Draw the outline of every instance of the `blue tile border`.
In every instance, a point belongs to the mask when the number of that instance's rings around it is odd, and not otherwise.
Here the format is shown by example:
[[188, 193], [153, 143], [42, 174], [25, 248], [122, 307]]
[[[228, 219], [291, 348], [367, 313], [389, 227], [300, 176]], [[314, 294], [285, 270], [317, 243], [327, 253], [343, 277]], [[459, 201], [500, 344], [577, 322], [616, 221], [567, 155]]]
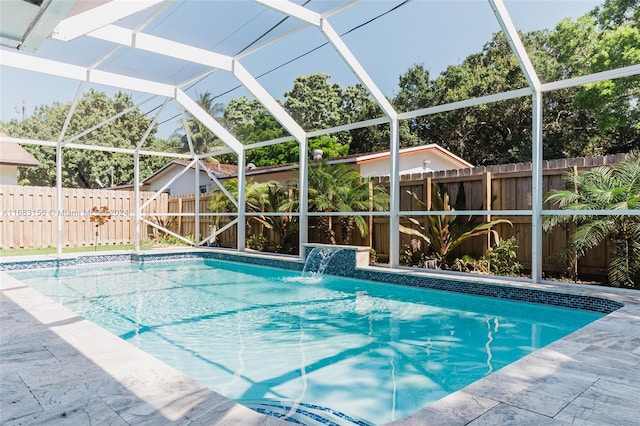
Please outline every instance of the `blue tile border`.
[[[564, 292], [548, 289], [537, 289], [513, 285], [472, 281], [472, 277], [463, 279], [422, 275], [413, 271], [402, 272], [386, 271], [382, 269], [361, 269], [356, 267], [356, 249], [347, 247], [338, 250], [333, 256], [324, 274], [410, 286], [525, 302], [543, 304], [590, 311], [607, 314], [621, 308], [623, 303], [602, 297]], [[0, 271], [14, 271], [30, 269], [57, 268], [86, 264], [110, 262], [130, 262], [143, 264], [149, 262], [173, 261], [187, 259], [210, 259], [230, 261], [293, 270], [302, 271], [304, 266], [301, 260], [269, 257], [242, 253], [215, 251], [195, 251], [178, 253], [112, 254], [81, 256], [70, 258], [27, 261], [12, 261], [0, 263]], [[304, 248], [305, 260], [314, 247], [309, 245]], [[310, 259], [311, 270], [317, 266], [317, 260]]]

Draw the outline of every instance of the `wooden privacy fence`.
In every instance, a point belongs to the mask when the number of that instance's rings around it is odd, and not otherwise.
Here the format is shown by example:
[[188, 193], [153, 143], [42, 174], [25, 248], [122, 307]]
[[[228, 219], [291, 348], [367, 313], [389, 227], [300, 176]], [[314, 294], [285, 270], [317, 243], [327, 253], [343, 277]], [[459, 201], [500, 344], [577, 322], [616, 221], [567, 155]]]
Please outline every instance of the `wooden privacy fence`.
[[[431, 183], [445, 184], [452, 203], [463, 200], [464, 206], [458, 209], [466, 221], [463, 210], [530, 210], [532, 206], [532, 195], [531, 191], [532, 163], [518, 163], [402, 176], [400, 182], [400, 211], [416, 211], [421, 210], [410, 193], [414, 193], [423, 201], [427, 200]], [[579, 171], [603, 165], [614, 165], [628, 157], [624, 154], [543, 161], [543, 195], [552, 189], [564, 189], [563, 175], [575, 168]], [[487, 215], [471, 219], [478, 222], [490, 219], [508, 219], [514, 226], [500, 225], [496, 228], [503, 240], [515, 236], [519, 244], [517, 260], [530, 269], [532, 240], [530, 215], [509, 215], [503, 216]], [[573, 227], [568, 225], [558, 227], [551, 231], [543, 234], [543, 272], [550, 273], [566, 272], [567, 264], [566, 249]], [[382, 216], [367, 218], [371, 234], [364, 237], [355, 229], [351, 243], [355, 245], [372, 246], [381, 261], [387, 261], [389, 254], [389, 218]], [[609, 247], [605, 244], [592, 250], [577, 263], [582, 276], [606, 277], [606, 270], [610, 255]], [[460, 245], [454, 256], [466, 254], [478, 258], [485, 254], [489, 244], [488, 238], [474, 238]], [[168, 211], [176, 213], [192, 213], [195, 209], [195, 195], [170, 197]], [[192, 236], [195, 232], [195, 222], [193, 217], [177, 216], [169, 228], [179, 234]], [[310, 242], [326, 242], [316, 225], [317, 219], [310, 217], [308, 233]], [[219, 236], [220, 244], [227, 247], [236, 247], [236, 226]], [[206, 216], [201, 219], [201, 238], [206, 237], [213, 227], [215, 218]], [[208, 194], [200, 197], [200, 213], [206, 213], [211, 198]], [[269, 232], [256, 226], [247, 230], [247, 236], [256, 233]], [[376, 183], [389, 187], [389, 177], [375, 178]], [[401, 246], [410, 243], [411, 236], [401, 234]], [[227, 223], [232, 219], [221, 218], [219, 227]], [[402, 218], [401, 222], [409, 227], [408, 218]], [[547, 204], [543, 208], [551, 210], [555, 207]], [[340, 228], [334, 229], [340, 237]], [[458, 197], [462, 191], [464, 196]]]
[[[93, 245], [95, 230], [89, 219], [91, 207], [107, 205], [114, 213], [111, 220], [101, 228], [100, 244], [119, 244], [132, 242], [134, 238], [135, 193], [126, 191], [63, 189], [63, 212], [57, 212], [54, 188], [15, 186], [0, 186], [0, 201], [2, 208], [0, 223], [2, 248], [35, 247], [56, 246], [56, 218], [59, 213], [64, 217], [63, 237], [65, 246]], [[464, 207], [459, 209], [462, 217], [464, 210], [530, 210], [532, 201], [531, 191], [532, 163], [520, 163], [401, 176], [400, 211], [414, 211], [421, 210], [409, 192], [415, 193], [421, 200], [427, 200], [431, 183], [446, 184], [451, 203], [464, 199]], [[195, 238], [195, 217], [187, 215], [195, 211], [195, 195], [171, 197], [162, 193], [145, 211], [148, 219], [180, 235]], [[606, 156], [543, 161], [543, 193], [564, 187], [563, 175], [575, 168], [579, 171], [597, 166], [617, 164], [628, 156], [623, 154]], [[561, 226], [543, 235], [543, 269], [546, 273], [565, 272], [567, 266], [566, 251], [567, 243], [573, 230], [573, 226]], [[515, 235], [519, 244], [517, 260], [527, 268], [531, 266], [531, 215], [494, 216], [475, 217], [477, 221], [502, 218], [510, 220], [514, 226], [501, 225], [497, 228], [503, 240]], [[351, 243], [357, 245], [371, 246], [383, 262], [389, 257], [389, 218], [382, 216], [367, 217], [370, 227], [370, 235], [363, 237], [355, 229]], [[610, 248], [606, 244], [591, 251], [577, 263], [581, 274], [601, 277], [606, 275], [606, 267], [610, 257]], [[455, 255], [467, 254], [477, 258], [483, 255], [488, 247], [487, 238], [475, 238], [460, 246]], [[216, 217], [203, 215], [200, 221], [200, 240], [209, 235], [215, 226], [220, 229], [234, 218], [221, 217], [216, 224]], [[237, 228], [235, 224], [217, 238], [223, 247], [236, 247]], [[317, 219], [310, 217], [308, 233], [310, 242], [325, 242], [315, 223]], [[207, 214], [211, 195], [200, 195], [200, 213]], [[159, 234], [156, 229], [142, 224], [140, 235], [144, 238]], [[247, 235], [270, 232], [254, 222]], [[149, 199], [153, 193], [141, 192], [141, 203]], [[389, 177], [374, 180], [388, 188]], [[410, 242], [410, 236], [401, 234], [401, 246]], [[406, 218], [401, 218], [402, 224], [411, 225]], [[545, 205], [544, 209], [553, 209], [552, 205]], [[168, 216], [153, 215], [166, 212]], [[271, 231], [269, 238], [276, 238]]]
[[[532, 206], [532, 163], [519, 163], [445, 171], [403, 176], [400, 182], [401, 193], [400, 197], [401, 211], [414, 211], [421, 210], [409, 192], [413, 192], [423, 201], [428, 199], [431, 183], [445, 184], [452, 204], [464, 198], [464, 207], [459, 216], [464, 216], [463, 210], [530, 210]], [[543, 195], [553, 189], [565, 189], [563, 176], [575, 168], [579, 171], [599, 166], [616, 164], [628, 157], [626, 154], [543, 161]], [[530, 268], [532, 239], [530, 215], [505, 215], [473, 218], [478, 221], [490, 219], [507, 219], [512, 222], [513, 227], [506, 224], [497, 226], [501, 239], [507, 239], [514, 235], [519, 243], [517, 258], [526, 268]], [[543, 233], [542, 251], [543, 255], [543, 272], [564, 272], [567, 266], [566, 249], [573, 227], [568, 225], [558, 227], [547, 233]], [[578, 262], [580, 273], [586, 276], [605, 276], [610, 253], [609, 247], [605, 245], [594, 248]], [[381, 257], [388, 256], [388, 251], [383, 250], [389, 246], [388, 218], [374, 218], [374, 247]], [[474, 238], [462, 244], [455, 253], [459, 256], [465, 254], [478, 258], [482, 256], [488, 247], [487, 238]], [[376, 179], [378, 183], [389, 186], [389, 177]], [[401, 245], [409, 243], [411, 237], [401, 234]], [[367, 240], [360, 237], [353, 242], [359, 245]], [[543, 209], [555, 209], [553, 205], [545, 204]], [[409, 225], [408, 221], [403, 220], [402, 224]], [[463, 190], [463, 197], [458, 197]]]
[[[188, 195], [172, 196], [168, 198], [168, 205], [167, 209], [168, 213], [177, 213], [177, 215], [172, 217], [167, 225], [168, 229], [180, 235], [195, 238], [196, 225], [194, 216], [182, 216], [179, 214], [192, 214], [195, 212], [196, 196], [192, 194]], [[235, 217], [229, 217], [201, 216], [200, 221], [200, 234], [197, 240], [199, 241], [207, 237], [213, 232], [214, 228], [220, 229], [232, 221]], [[237, 228], [235, 225], [218, 235], [217, 242], [224, 247], [237, 247]], [[209, 194], [200, 195], [199, 208], [200, 213], [205, 213], [209, 212], [209, 205], [213, 197]]]
[[[7, 185], [0, 185], [0, 205], [2, 209], [0, 219], [0, 238], [1, 248], [43, 248], [57, 245], [57, 217], [63, 217], [63, 246], [70, 247], [89, 246], [97, 243], [103, 245], [128, 244], [134, 241], [136, 199], [133, 191], [123, 191], [62, 188], [62, 208], [58, 209], [56, 199], [56, 188]], [[107, 205], [111, 217], [104, 225], [100, 226], [97, 241], [95, 224], [90, 221], [92, 207], [100, 208]], [[167, 211], [167, 194], [161, 194], [143, 211], [147, 213], [163, 213]], [[141, 192], [139, 203], [143, 203], [153, 196], [153, 192]], [[141, 236], [145, 238], [147, 225], [142, 224], [141, 229]]]

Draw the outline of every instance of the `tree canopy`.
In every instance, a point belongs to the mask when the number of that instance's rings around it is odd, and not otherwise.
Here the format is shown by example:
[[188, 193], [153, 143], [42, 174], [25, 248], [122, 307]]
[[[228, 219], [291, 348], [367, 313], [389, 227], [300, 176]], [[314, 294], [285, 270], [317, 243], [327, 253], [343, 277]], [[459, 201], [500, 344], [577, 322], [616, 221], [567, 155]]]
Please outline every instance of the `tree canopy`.
[[[547, 93], [543, 97], [544, 118], [543, 131], [544, 154], [546, 159], [626, 152], [640, 145], [640, 107], [638, 100], [640, 77], [634, 76], [589, 84], [584, 86]], [[538, 31], [520, 34], [536, 71], [543, 82], [556, 81], [640, 63], [640, 14], [634, 0], [609, 0], [576, 21], [565, 19], [552, 30]], [[531, 160], [531, 99], [525, 97], [409, 120], [410, 131], [425, 143], [437, 143], [475, 164], [496, 164]], [[479, 53], [468, 56], [461, 64], [449, 67], [434, 79], [423, 65], [415, 65], [400, 77], [400, 91], [392, 101], [399, 111], [413, 110], [526, 87], [524, 76], [502, 33], [496, 33]]]
[[[545, 159], [628, 152], [640, 146], [640, 76], [636, 75], [543, 93], [543, 139]], [[576, 20], [564, 19], [553, 29], [522, 33], [521, 37], [541, 82], [551, 82], [640, 63], [640, 12], [636, 0], [606, 0], [601, 5]], [[488, 104], [400, 121], [400, 142], [402, 147], [436, 143], [476, 165], [531, 161], [532, 113], [531, 97], [526, 96]], [[503, 33], [495, 33], [479, 52], [470, 55], [459, 64], [450, 66], [434, 77], [423, 64], [415, 64], [399, 77], [398, 93], [390, 100], [399, 113], [527, 87], [526, 81]], [[329, 74], [317, 73], [296, 78], [280, 104], [307, 132], [380, 117], [383, 113], [362, 84], [344, 87], [331, 82]], [[233, 99], [225, 106], [207, 91], [197, 95], [197, 102], [245, 145], [289, 136], [288, 132], [257, 100], [244, 97]], [[91, 151], [65, 149], [63, 177], [66, 186], [95, 187], [99, 182], [131, 183], [133, 179], [133, 159], [131, 155]], [[322, 148], [325, 158], [389, 149], [389, 125], [367, 127], [314, 138], [309, 141], [309, 151]], [[12, 136], [56, 141], [70, 105], [55, 103], [50, 106], [40, 106], [30, 118], [0, 123], [0, 130]], [[151, 120], [135, 107], [126, 114], [81, 138], [76, 142], [132, 148], [140, 139]], [[119, 92], [112, 100], [105, 94], [91, 90], [84, 95], [73, 115], [67, 134], [73, 136], [133, 105], [129, 96]], [[299, 162], [299, 146], [295, 140], [246, 150], [246, 162], [261, 166]], [[55, 184], [55, 151], [50, 147], [28, 146], [27, 150], [36, 156], [42, 166], [21, 170], [20, 183], [35, 185]], [[215, 135], [191, 115], [187, 115], [187, 126], [196, 154], [207, 152], [224, 145]], [[152, 150], [189, 152], [186, 130], [181, 127], [168, 142], [157, 139], [153, 130], [146, 146]], [[146, 176], [166, 162], [162, 157], [141, 158], [141, 175]], [[217, 159], [224, 163], [236, 163], [235, 154], [225, 154]]]
[[[62, 184], [66, 187], [95, 188], [133, 182], [133, 156], [129, 154], [66, 148], [63, 152]], [[116, 93], [112, 99], [107, 94], [92, 89], [84, 94], [80, 99], [69, 123], [65, 138], [70, 138], [134, 106], [130, 96], [121, 92]], [[151, 122], [137, 107], [99, 128], [77, 139], [74, 143], [133, 149], [143, 136]], [[15, 119], [5, 123], [0, 123], [0, 130], [8, 136], [53, 141], [57, 141], [71, 106], [70, 102], [39, 106], [33, 115], [21, 121]], [[56, 161], [55, 147], [24, 144], [24, 148], [39, 160], [39, 167], [19, 168], [19, 183], [24, 185], [47, 186], [56, 186]], [[151, 156], [141, 156], [140, 167], [141, 176], [146, 177], [166, 163], [166, 158]], [[167, 150], [168, 142], [155, 138], [155, 130], [152, 130], [144, 147], [149, 150]]]

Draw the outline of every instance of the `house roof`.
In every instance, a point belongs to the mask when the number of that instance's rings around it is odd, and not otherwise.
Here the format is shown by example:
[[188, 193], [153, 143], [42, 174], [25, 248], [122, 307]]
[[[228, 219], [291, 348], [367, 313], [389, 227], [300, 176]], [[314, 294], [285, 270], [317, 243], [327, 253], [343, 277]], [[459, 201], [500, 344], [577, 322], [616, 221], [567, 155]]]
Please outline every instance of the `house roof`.
[[[440, 146], [436, 144], [431, 144], [406, 148], [399, 150], [399, 155], [402, 156], [427, 152], [433, 152], [453, 160], [458, 166], [458, 168], [471, 168], [473, 165]], [[330, 164], [344, 163], [351, 164], [362, 164], [371, 161], [382, 160], [390, 157], [389, 150], [369, 153], [361, 153], [331, 158], [326, 161]], [[297, 163], [287, 163], [278, 165], [254, 167], [248, 164], [246, 174], [247, 176], [288, 171], [298, 167]], [[237, 165], [210, 163], [204, 163], [209, 170], [218, 178], [223, 178], [236, 177], [238, 172]], [[159, 169], [141, 182], [141, 186], [147, 184], [170, 169], [177, 167], [182, 168], [188, 165], [191, 161], [181, 160], [172, 160]], [[119, 189], [131, 187], [133, 185], [123, 185], [116, 187]]]
[[[426, 152], [433, 152], [450, 159], [459, 165], [459, 168], [471, 168], [475, 166], [437, 144], [424, 145], [400, 149], [398, 154], [402, 156]], [[328, 164], [346, 163], [349, 164], [362, 164], [371, 161], [386, 159], [390, 157], [390, 151], [382, 151], [367, 153], [359, 153], [327, 159]], [[249, 176], [290, 170], [298, 167], [296, 163], [288, 163], [278, 165], [254, 167], [247, 170], [246, 175]], [[237, 169], [234, 174], [237, 174]]]
[[[224, 164], [204, 163], [207, 168], [217, 177], [224, 177], [230, 174], [237, 173], [237, 166], [235, 165]], [[190, 163], [190, 161], [178, 160], [172, 160], [159, 169], [140, 183], [145, 184], [154, 179], [158, 176], [165, 173], [169, 169], [176, 167], [184, 168], [186, 166]], [[195, 166], [191, 166], [191, 168], [195, 169]]]
[[[465, 160], [449, 151], [437, 144], [430, 144], [428, 145], [424, 145], [406, 148], [399, 150], [399, 155], [402, 156], [427, 152], [436, 152], [452, 160], [460, 165], [460, 168], [471, 168], [475, 166]], [[389, 150], [365, 154], [356, 154], [355, 164], [359, 164], [391, 157]]]
[[7, 142], [0, 144], [0, 164], [18, 166], [38, 166], [39, 164], [38, 160], [33, 155], [28, 152], [17, 143]]

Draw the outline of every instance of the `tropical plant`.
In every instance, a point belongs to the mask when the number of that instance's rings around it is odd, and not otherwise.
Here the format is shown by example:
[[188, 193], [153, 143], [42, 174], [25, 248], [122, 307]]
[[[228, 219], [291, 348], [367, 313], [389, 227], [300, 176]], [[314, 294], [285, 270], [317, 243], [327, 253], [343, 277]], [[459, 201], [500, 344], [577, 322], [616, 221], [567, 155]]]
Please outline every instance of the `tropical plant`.
[[[180, 127], [172, 134], [172, 139], [176, 140], [179, 145], [179, 150], [183, 152], [190, 152], [189, 139], [190, 136], [194, 152], [197, 154], [202, 154], [210, 151], [217, 147], [222, 147], [223, 145], [220, 139], [208, 128], [190, 114], [186, 114], [186, 120], [188, 129], [184, 129], [182, 119], [180, 119]], [[224, 112], [224, 104], [214, 102], [214, 96], [209, 92], [197, 94], [196, 103], [211, 116], [219, 120], [223, 120], [222, 115]]]
[[517, 255], [518, 241], [514, 236], [506, 240], [497, 239], [494, 246], [487, 251], [487, 256], [482, 259], [484, 261], [488, 263], [490, 271], [496, 275], [507, 276], [514, 276], [519, 275], [523, 267], [516, 259]]
[[412, 244], [406, 244], [401, 248], [399, 260], [401, 266], [418, 267], [424, 267], [425, 263], [428, 259], [425, 253], [420, 250], [416, 250]]
[[[363, 178], [360, 173], [341, 163], [330, 165], [324, 161], [316, 164], [309, 168], [309, 211], [322, 212], [382, 211], [388, 208], [389, 197], [386, 191], [382, 186], [370, 184], [369, 180]], [[357, 228], [363, 237], [369, 233], [367, 222], [363, 216], [346, 216], [339, 216], [339, 222], [341, 229], [341, 237], [340, 244], [349, 244], [353, 229]], [[333, 216], [328, 215], [319, 217], [319, 225], [328, 242], [332, 244], [338, 243], [334, 229]]]
[[571, 237], [571, 247], [578, 257], [582, 257], [591, 249], [607, 241], [613, 242], [613, 256], [608, 265], [608, 277], [611, 285], [640, 288], [640, 215], [608, 214], [589, 214], [589, 211], [607, 210], [620, 211], [640, 209], [640, 156], [636, 154], [615, 166], [603, 166], [580, 172], [567, 173], [564, 177], [568, 189], [550, 191], [546, 196], [545, 200], [554, 204], [562, 209], [582, 211], [586, 214], [556, 215], [545, 217], [543, 225], [546, 232], [561, 224], [572, 223], [578, 225]]
[[[433, 256], [445, 265], [456, 247], [468, 239], [479, 236], [492, 234], [497, 241], [500, 237], [494, 227], [499, 224], [504, 223], [511, 225], [511, 222], [505, 219], [498, 219], [474, 225], [470, 217], [464, 218], [454, 214], [445, 214], [441, 215], [424, 215], [423, 222], [410, 216], [408, 220], [419, 229], [400, 225], [400, 232], [421, 238], [429, 245]], [[438, 185], [435, 181], [432, 185], [430, 211], [454, 212], [455, 210], [451, 205], [446, 185]], [[427, 210], [428, 205], [413, 192], [407, 191], [414, 199], [420, 208]]]
[[[286, 208], [289, 204], [290, 192], [288, 188], [275, 181], [257, 182], [249, 180], [245, 187], [245, 211], [255, 213], [274, 213], [287, 212]], [[273, 231], [279, 236], [279, 242], [278, 251], [291, 252], [295, 251], [298, 222], [296, 217], [292, 215], [281, 215], [275, 216], [260, 215], [249, 217], [247, 223], [255, 222]], [[237, 207], [222, 189], [217, 189], [212, 192], [212, 198], [209, 205], [209, 210], [215, 212], [237, 212]], [[225, 190], [237, 200], [238, 194], [238, 184], [237, 179], [230, 179], [224, 183]], [[216, 226], [219, 226], [220, 216], [216, 220]]]
[[247, 247], [252, 248], [250, 249], [261, 251], [265, 251], [269, 243], [269, 239], [260, 234], [252, 234], [246, 239], [246, 243]]

